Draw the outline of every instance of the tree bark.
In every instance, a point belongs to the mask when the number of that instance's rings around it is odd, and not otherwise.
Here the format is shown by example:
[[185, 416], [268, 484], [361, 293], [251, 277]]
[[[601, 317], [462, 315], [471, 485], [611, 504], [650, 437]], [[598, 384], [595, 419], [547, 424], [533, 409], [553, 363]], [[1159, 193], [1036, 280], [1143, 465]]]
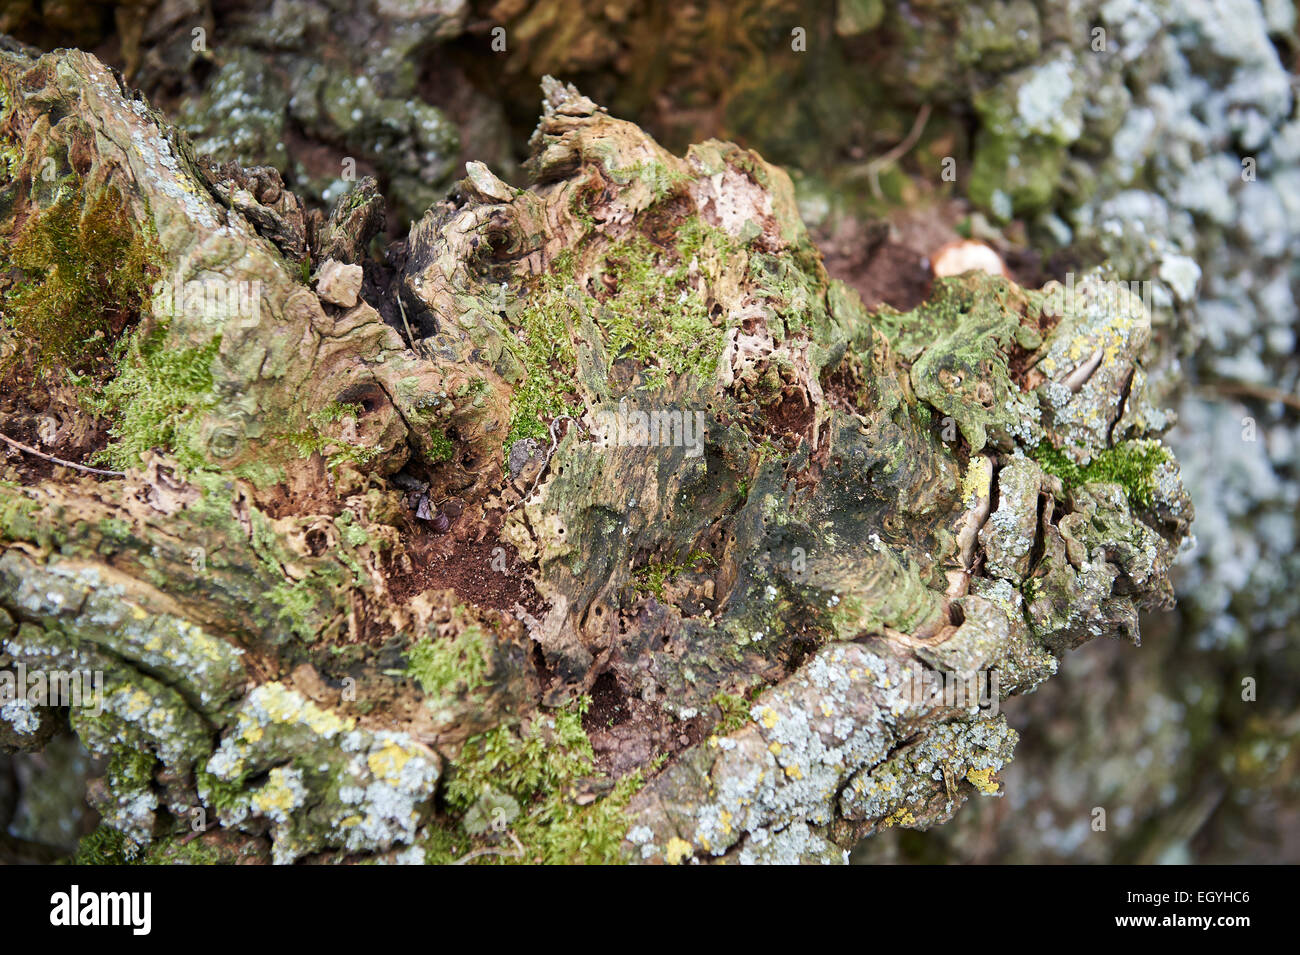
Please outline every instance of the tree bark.
[[[0, 484], [0, 666], [103, 672], [103, 713], [73, 707], [72, 728], [110, 767], [97, 799], [106, 823], [154, 858], [358, 860], [842, 861], [855, 841], [884, 827], [939, 824], [973, 793], [994, 794], [1016, 738], [996, 704], [1051, 677], [1066, 651], [1099, 634], [1137, 639], [1137, 610], [1171, 602], [1167, 573], [1192, 518], [1140, 368], [1151, 325], [1139, 299], [1090, 279], [1070, 296], [972, 273], [940, 283], [916, 312], [867, 314], [854, 292], [829, 279], [799, 218], [789, 177], [748, 150], [709, 140], [677, 158], [570, 87], [548, 79], [523, 191], [478, 164], [378, 262], [364, 253], [381, 224], [373, 181], [345, 196], [325, 223], [305, 213], [272, 171], [212, 166], [94, 56], [71, 50], [38, 57], [0, 49], [4, 149], [0, 230], [15, 243], [55, 205], [112, 195], [150, 252], [159, 293], [130, 334], [200, 363], [157, 448], [130, 430], [171, 382], [146, 378], [114, 412], [111, 452], [131, 465], [117, 482], [67, 472]], [[917, 675], [984, 674], [992, 698], [961, 702], [924, 690]], [[40, 734], [11, 721], [0, 744], [34, 746]]]

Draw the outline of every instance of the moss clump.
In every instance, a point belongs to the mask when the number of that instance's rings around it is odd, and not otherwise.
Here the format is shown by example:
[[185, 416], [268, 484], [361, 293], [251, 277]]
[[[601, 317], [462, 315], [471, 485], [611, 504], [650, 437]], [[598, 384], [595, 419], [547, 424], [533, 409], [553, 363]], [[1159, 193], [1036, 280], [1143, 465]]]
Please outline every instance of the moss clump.
[[524, 370], [524, 379], [516, 384], [511, 399], [509, 432], [505, 444], [507, 448], [520, 438], [542, 438], [548, 434], [548, 421], [564, 414], [576, 414], [577, 406], [568, 400], [577, 363], [571, 330], [576, 312], [576, 302], [573, 293], [573, 255], [566, 251], [555, 260], [550, 271], [540, 279], [518, 316], [520, 335], [510, 343], [511, 349]]
[[1108, 483], [1121, 485], [1132, 505], [1147, 508], [1152, 504], [1155, 490], [1155, 472], [1161, 466], [1173, 460], [1170, 452], [1158, 442], [1142, 440], [1125, 442], [1094, 454], [1087, 465], [1079, 465], [1059, 449], [1044, 441], [1030, 451], [1030, 455], [1045, 472], [1059, 478], [1068, 489], [1091, 483]]
[[714, 326], [698, 286], [709, 282], [709, 251], [723, 257], [733, 249], [726, 234], [693, 218], [682, 225], [672, 246], [662, 246], [641, 235], [610, 247], [598, 260], [592, 272], [596, 287], [608, 289], [595, 301], [577, 286], [574, 254], [565, 251], [533, 288], [516, 319], [521, 333], [509, 344], [525, 373], [512, 394], [510, 430], [504, 446], [509, 447], [519, 438], [548, 438], [548, 422], [562, 415], [578, 415], [581, 409], [571, 399], [577, 363], [575, 330], [584, 317], [589, 318], [601, 335], [610, 360], [631, 359], [645, 370], [644, 387], [653, 390], [664, 386], [670, 375], [712, 379], [723, 347], [725, 330]]
[[661, 561], [651, 562], [633, 572], [635, 590], [641, 594], [653, 594], [659, 601], [663, 599], [664, 586], [668, 581], [688, 572], [697, 572], [703, 562], [713, 563], [713, 557], [704, 551], [695, 550], [691, 552], [683, 562], [670, 561]]
[[75, 865], [117, 865], [140, 864], [138, 845], [120, 831], [102, 823], [89, 834], [81, 838], [75, 853], [70, 861]]
[[662, 162], [656, 160], [638, 162], [627, 168], [609, 170], [610, 178], [620, 185], [626, 185], [637, 179], [643, 181], [650, 190], [656, 202], [663, 200], [678, 190], [692, 178], [689, 174], [672, 169]]
[[206, 461], [193, 434], [195, 424], [215, 403], [211, 365], [220, 345], [220, 336], [200, 347], [174, 348], [166, 340], [166, 326], [159, 326], [146, 336], [134, 332], [118, 344], [115, 360], [117, 375], [98, 396], [85, 399], [90, 411], [110, 418], [114, 423], [110, 430], [113, 443], [95, 456], [95, 461], [120, 470], [138, 464], [147, 451], [158, 447], [172, 452], [184, 467], [199, 467]]
[[720, 691], [711, 698], [710, 702], [719, 708], [721, 717], [714, 728], [714, 734], [727, 735], [740, 729], [749, 721], [749, 714], [750, 704], [741, 696]]
[[110, 757], [106, 772], [106, 778], [110, 786], [110, 791], [116, 794], [131, 792], [147, 791], [153, 782], [153, 775], [157, 762], [153, 754], [146, 750], [115, 748]]
[[481, 628], [472, 624], [452, 639], [436, 640], [423, 640], [413, 646], [408, 655], [408, 674], [417, 680], [426, 694], [439, 697], [461, 685], [467, 694], [485, 685], [489, 666], [488, 653]]
[[520, 806], [518, 813], [500, 816], [524, 851], [509, 848], [514, 840], [499, 843], [503, 853], [479, 856], [476, 861], [491, 863], [606, 864], [622, 861], [621, 846], [628, 824], [623, 809], [645, 782], [640, 771], [623, 777], [601, 798], [585, 806], [574, 799], [580, 787], [601, 788], [602, 776], [596, 768], [591, 744], [581, 724], [590, 700], [585, 697], [551, 717], [538, 717], [519, 732], [503, 725], [468, 741], [452, 769], [445, 793], [445, 803], [457, 824], [433, 829], [425, 844], [427, 861], [452, 861], [475, 844], [464, 827], [466, 817], [482, 815], [475, 806]]
[[653, 390], [665, 385], [669, 374], [693, 376], [702, 380], [713, 377], [723, 345], [723, 332], [713, 326], [704, 301], [691, 281], [692, 272], [700, 269], [698, 256], [702, 243], [701, 226], [688, 224], [676, 248], [664, 251], [640, 235], [608, 252], [597, 274], [598, 283], [612, 284], [613, 291], [599, 306], [596, 319], [605, 336], [611, 358], [631, 358], [647, 369], [646, 387]]
[[452, 458], [455, 449], [454, 445], [443, 432], [435, 430], [429, 434], [429, 448], [426, 455], [429, 462], [435, 464]]
[[594, 754], [581, 722], [590, 701], [583, 697], [575, 704], [551, 717], [537, 717], [518, 735], [511, 727], [501, 726], [468, 741], [461, 753], [447, 786], [446, 799], [452, 810], [465, 811], [486, 791], [495, 789], [511, 795], [522, 803], [536, 796], [555, 792], [574, 779], [594, 773]]
[[363, 467], [380, 455], [381, 449], [377, 447], [361, 445], [330, 437], [325, 431], [329, 425], [347, 418], [357, 419], [364, 409], [358, 404], [332, 401], [308, 416], [313, 427], [290, 433], [287, 437], [303, 458], [319, 452], [326, 460], [327, 465], [332, 471], [345, 463]]
[[311, 421], [321, 427], [340, 420], [346, 417], [358, 417], [363, 411], [361, 404], [331, 401], [322, 408], [308, 416]]
[[110, 356], [112, 340], [148, 309], [153, 278], [160, 273], [156, 243], [149, 235], [141, 235], [117, 188], [109, 187], [88, 198], [83, 206], [74, 198], [80, 194], [75, 181], [66, 196], [30, 217], [17, 234], [0, 268], [17, 267], [24, 275], [3, 299], [4, 318], [20, 339], [32, 345], [38, 372], [56, 368], [85, 369], [101, 362]]

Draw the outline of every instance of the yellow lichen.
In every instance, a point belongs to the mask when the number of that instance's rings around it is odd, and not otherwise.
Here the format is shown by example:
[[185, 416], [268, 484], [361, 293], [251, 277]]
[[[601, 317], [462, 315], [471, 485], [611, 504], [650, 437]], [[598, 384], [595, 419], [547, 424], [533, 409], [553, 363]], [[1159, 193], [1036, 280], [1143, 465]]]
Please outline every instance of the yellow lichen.
[[411, 754], [395, 743], [390, 741], [380, 751], [370, 754], [367, 759], [368, 766], [375, 776], [389, 782], [395, 782], [399, 781], [402, 768], [411, 759]]
[[665, 850], [665, 860], [672, 865], [680, 864], [693, 855], [693, 848], [690, 843], [678, 837], [673, 837], [667, 844]]
[[999, 790], [999, 784], [991, 778], [995, 771], [992, 766], [977, 770], [973, 769], [966, 774], [966, 779], [978, 790], [986, 794], [996, 794]]

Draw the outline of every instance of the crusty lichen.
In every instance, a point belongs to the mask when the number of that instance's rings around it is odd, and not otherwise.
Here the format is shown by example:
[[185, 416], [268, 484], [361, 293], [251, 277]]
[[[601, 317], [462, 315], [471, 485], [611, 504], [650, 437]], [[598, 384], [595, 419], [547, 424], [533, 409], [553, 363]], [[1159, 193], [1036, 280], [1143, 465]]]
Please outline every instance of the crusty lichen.
[[402, 733], [358, 729], [354, 721], [320, 707], [280, 683], [266, 683], [249, 692], [235, 722], [204, 767], [199, 789], [201, 796], [214, 802], [222, 825], [240, 828], [258, 822], [270, 822], [274, 861], [286, 864], [310, 853], [338, 847], [351, 852], [375, 851], [415, 842], [422, 810], [429, 800], [440, 773], [439, 759]]

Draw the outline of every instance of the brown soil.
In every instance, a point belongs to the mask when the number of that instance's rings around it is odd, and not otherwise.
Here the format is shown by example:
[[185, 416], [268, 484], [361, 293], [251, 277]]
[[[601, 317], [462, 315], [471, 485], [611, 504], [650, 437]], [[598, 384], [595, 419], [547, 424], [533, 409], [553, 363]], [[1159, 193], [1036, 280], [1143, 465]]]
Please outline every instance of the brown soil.
[[814, 236], [830, 275], [843, 281], [858, 292], [869, 311], [887, 304], [901, 311], [911, 310], [925, 301], [930, 289], [931, 277], [927, 256], [944, 245], [960, 238], [954, 227], [964, 213], [960, 206], [948, 204], [921, 211], [900, 213], [891, 221], [864, 222], [851, 219], [842, 220], [833, 231], [819, 230]]
[[[908, 312], [928, 299], [932, 278], [928, 257], [945, 245], [961, 238], [955, 227], [970, 212], [964, 203], [953, 201], [925, 208], [898, 211], [888, 220], [864, 221], [845, 219], [832, 228], [814, 231], [814, 240], [822, 252], [827, 272], [856, 289], [869, 311], [884, 305]], [[1038, 289], [1050, 279], [1063, 280], [1065, 272], [1081, 268], [1081, 255], [1066, 249], [1045, 258], [1038, 252], [1009, 243], [995, 244], [1015, 282], [1023, 288]]]
[[[499, 539], [500, 517], [476, 524], [471, 518], [471, 511], [466, 511], [445, 534], [436, 534], [431, 525], [412, 516], [410, 530], [402, 537], [412, 568], [407, 574], [396, 570], [389, 577], [392, 603], [401, 605], [428, 588], [451, 589], [463, 600], [514, 615], [516, 603], [539, 620], [547, 610], [527, 575], [527, 569], [511, 544]], [[498, 547], [503, 552], [506, 570], [502, 572], [492, 567]]]
[[647, 702], [639, 697], [625, 693], [612, 672], [606, 672], [597, 678], [590, 692], [591, 704], [583, 720], [584, 727], [591, 741], [598, 768], [616, 778], [639, 767], [644, 767], [657, 756], [673, 756], [703, 739], [713, 727], [719, 714], [712, 707], [688, 721], [678, 721], [666, 713], [659, 702]]
[[811, 436], [811, 428], [815, 416], [813, 407], [800, 389], [790, 389], [783, 394], [780, 400], [763, 407], [760, 413], [761, 419], [761, 431], [779, 439], [784, 439], [788, 447], [796, 447], [801, 440], [808, 440]]
[[[48, 377], [35, 372], [29, 362], [16, 362], [0, 372], [0, 431], [13, 439], [50, 455], [79, 464], [92, 465], [91, 458], [108, 444], [106, 423], [68, 406], [65, 397], [51, 393]], [[14, 448], [0, 441], [0, 478], [27, 485], [53, 480], [72, 480], [81, 477], [81, 472], [55, 464]], [[64, 420], [73, 419], [71, 427], [61, 427], [50, 445], [43, 444], [39, 436], [39, 421], [45, 415]]]

